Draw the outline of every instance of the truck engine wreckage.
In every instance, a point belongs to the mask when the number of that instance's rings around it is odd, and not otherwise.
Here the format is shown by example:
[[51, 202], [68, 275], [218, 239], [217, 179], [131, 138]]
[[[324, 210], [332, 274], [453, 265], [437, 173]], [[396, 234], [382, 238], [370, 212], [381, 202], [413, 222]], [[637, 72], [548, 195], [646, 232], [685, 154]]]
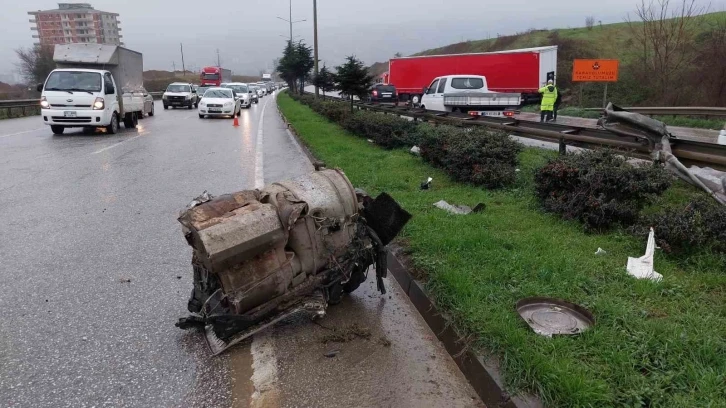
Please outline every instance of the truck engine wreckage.
[[183, 329], [196, 328], [204, 330], [208, 345], [215, 355], [262, 329], [297, 312], [310, 312], [314, 317], [324, 316], [327, 305], [339, 303], [343, 294], [353, 292], [366, 280], [369, 267], [375, 264], [378, 291], [386, 293], [383, 280], [387, 273], [387, 245], [412, 217], [384, 192], [374, 199], [361, 190], [355, 189], [341, 170], [323, 169], [290, 181], [274, 183], [260, 190], [247, 190], [215, 197], [205, 193], [194, 200], [179, 218], [187, 242], [193, 249], [192, 259], [194, 286], [188, 304], [191, 315], [178, 321], [175, 325]]

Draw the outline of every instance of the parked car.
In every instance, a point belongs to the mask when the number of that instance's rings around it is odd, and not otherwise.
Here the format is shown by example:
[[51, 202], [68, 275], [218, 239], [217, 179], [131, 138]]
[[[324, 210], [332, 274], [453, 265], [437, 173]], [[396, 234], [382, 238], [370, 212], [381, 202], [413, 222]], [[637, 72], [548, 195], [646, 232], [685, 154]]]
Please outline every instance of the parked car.
[[242, 83], [228, 83], [226, 88], [232, 89], [238, 98], [239, 98], [240, 108], [244, 108], [249, 109], [252, 103], [252, 98], [251, 94], [252, 92], [249, 88], [248, 84]]
[[234, 116], [238, 114], [240, 110], [240, 104], [233, 90], [228, 88], [213, 87], [206, 90], [198, 109], [199, 118], [203, 118], [207, 116]]
[[172, 83], [167, 88], [162, 97], [164, 109], [168, 109], [169, 106], [174, 107], [186, 107], [190, 109], [194, 107], [198, 106], [198, 101], [197, 94], [192, 91], [192, 85], [188, 83]]
[[391, 85], [375, 84], [371, 86], [369, 91], [368, 102], [377, 102], [398, 103], [398, 95], [395, 86]]
[[256, 104], [259, 103], [259, 97], [260, 99], [259, 92], [260, 92], [258, 87], [254, 85], [250, 84], [249, 87], [251, 92], [252, 98], [252, 102]]

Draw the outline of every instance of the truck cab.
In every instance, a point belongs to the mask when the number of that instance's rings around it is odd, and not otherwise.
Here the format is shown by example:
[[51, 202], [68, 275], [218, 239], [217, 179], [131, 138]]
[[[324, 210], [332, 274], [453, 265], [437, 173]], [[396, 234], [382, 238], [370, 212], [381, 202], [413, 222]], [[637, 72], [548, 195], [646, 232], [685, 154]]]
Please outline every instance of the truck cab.
[[[37, 86], [41, 94], [41, 115], [45, 124], [50, 126], [54, 134], [62, 134], [66, 128], [80, 127], [88, 129], [103, 128], [110, 134], [117, 133], [121, 119], [126, 128], [135, 128], [139, 117], [143, 117], [145, 102], [145, 93], [142, 82], [142, 69], [141, 54], [117, 46], [90, 44], [69, 44], [55, 46], [54, 60], [59, 68], [51, 71], [44, 83]], [[119, 81], [125, 81], [126, 87], [119, 85]]]
[[516, 108], [521, 105], [521, 93], [509, 93], [491, 92], [487, 87], [487, 82], [485, 76], [471, 75], [449, 75], [435, 78], [428, 87], [424, 88], [420, 103], [422, 108], [435, 111], [446, 112], [456, 112], [467, 113], [473, 116], [511, 116]]

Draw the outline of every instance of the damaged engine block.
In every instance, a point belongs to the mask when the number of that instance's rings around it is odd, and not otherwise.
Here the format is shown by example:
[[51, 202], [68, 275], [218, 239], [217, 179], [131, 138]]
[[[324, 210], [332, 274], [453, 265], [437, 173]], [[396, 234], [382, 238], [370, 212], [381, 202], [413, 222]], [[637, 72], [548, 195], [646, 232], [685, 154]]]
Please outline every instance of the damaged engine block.
[[194, 285], [188, 305], [191, 316], [179, 320], [177, 326], [181, 328], [199, 327], [204, 330], [211, 350], [216, 354], [256, 332], [292, 314], [303, 311], [323, 315], [328, 304], [340, 302], [343, 293], [350, 293], [366, 280], [369, 267], [375, 263], [379, 291], [386, 293], [382, 279], [386, 274], [386, 245], [395, 237], [411, 216], [384, 192], [374, 200], [361, 190], [355, 190], [342, 171], [326, 169], [289, 181], [274, 183], [261, 190], [247, 190], [212, 198], [206, 193], [194, 200], [179, 218], [187, 242], [193, 249], [192, 261]]

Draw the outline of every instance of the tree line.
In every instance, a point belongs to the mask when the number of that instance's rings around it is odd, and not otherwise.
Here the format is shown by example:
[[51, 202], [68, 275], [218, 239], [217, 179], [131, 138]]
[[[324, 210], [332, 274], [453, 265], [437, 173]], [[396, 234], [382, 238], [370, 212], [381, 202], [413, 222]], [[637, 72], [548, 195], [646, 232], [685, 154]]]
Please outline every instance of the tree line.
[[353, 97], [363, 98], [368, 94], [370, 86], [374, 83], [374, 77], [370, 75], [365, 64], [354, 56], [348, 56], [343, 64], [336, 67], [334, 72], [323, 66], [319, 71], [317, 75], [313, 75], [312, 70], [314, 66], [313, 50], [302, 41], [294, 43], [289, 40], [278, 63], [277, 70], [280, 76], [288, 85], [292, 93], [303, 94], [306, 82], [318, 87], [323, 93], [339, 90], [342, 96], [346, 97], [350, 100], [352, 109]]

